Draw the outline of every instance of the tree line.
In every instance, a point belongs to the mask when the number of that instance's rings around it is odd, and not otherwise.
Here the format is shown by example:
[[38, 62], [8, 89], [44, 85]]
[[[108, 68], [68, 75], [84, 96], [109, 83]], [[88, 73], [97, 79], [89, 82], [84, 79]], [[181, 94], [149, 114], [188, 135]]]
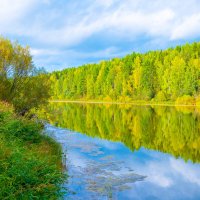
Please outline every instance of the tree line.
[[102, 61], [97, 64], [88, 64], [75, 68], [71, 68], [55, 72], [49, 75], [51, 82], [51, 87], [52, 99], [66, 99], [77, 100], [79, 99], [90, 100], [118, 101], [122, 102], [138, 100], [149, 100], [162, 102], [165, 101], [176, 101], [180, 103], [194, 103], [198, 103], [198, 97], [200, 93], [200, 43], [195, 42], [195, 43], [179, 46], [165, 50], [150, 51], [143, 54], [133, 52], [133, 53], [122, 58], [117, 58], [107, 61]]

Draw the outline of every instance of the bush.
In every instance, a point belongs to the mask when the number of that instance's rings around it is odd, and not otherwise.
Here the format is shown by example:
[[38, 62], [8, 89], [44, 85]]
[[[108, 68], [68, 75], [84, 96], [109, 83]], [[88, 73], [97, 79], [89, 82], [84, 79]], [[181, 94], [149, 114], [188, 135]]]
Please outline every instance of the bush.
[[0, 61], [1, 59], [0, 66], [0, 100], [3, 101], [8, 102], [14, 106], [16, 112], [22, 115], [24, 115], [33, 108], [37, 108], [41, 105], [47, 102], [47, 100], [50, 96], [50, 86], [49, 77], [44, 74], [44, 70], [39, 69], [39, 70], [34, 67], [32, 60], [32, 56], [31, 56], [29, 47], [23, 47], [16, 42], [11, 42], [10, 40], [0, 37]]
[[48, 155], [46, 159], [34, 155], [34, 149], [29, 150], [20, 145], [17, 141], [11, 142], [7, 142], [5, 139], [0, 145], [0, 189], [0, 199], [4, 199], [5, 197], [8, 199], [57, 199], [58, 196], [61, 195], [60, 190], [60, 185], [62, 182], [62, 175], [61, 171], [57, 169], [56, 165], [50, 164], [48, 161]]
[[[1, 158], [0, 169], [1, 169], [0, 174], [1, 174], [0, 179], [0, 199], [4, 199], [6, 196], [8, 200], [9, 199], [56, 199], [57, 195], [59, 191], [59, 184], [61, 184], [61, 171], [57, 170], [55, 165], [51, 165], [44, 159], [39, 159], [29, 151], [26, 152], [26, 149], [20, 148], [18, 144], [13, 142], [9, 144], [9, 148], [2, 144], [0, 147]], [[2, 153], [6, 151], [10, 152], [3, 156]]]
[[159, 91], [156, 96], [155, 99], [155, 101], [162, 102], [167, 100], [167, 99], [163, 91]]
[[47, 137], [40, 134], [41, 129], [41, 125], [25, 119], [14, 117], [9, 113], [0, 112], [0, 189], [0, 199], [19, 199], [23, 200], [30, 199], [57, 199], [62, 196], [61, 185], [65, 177], [62, 171], [61, 147], [50, 138]]
[[179, 97], [177, 98], [175, 104], [180, 105], [195, 105], [195, 101], [194, 97], [188, 96], [190, 95], [185, 95], [181, 97]]
[[197, 106], [200, 106], [200, 96], [196, 97], [195, 101]]
[[112, 102], [113, 101], [111, 97], [107, 95], [107, 96], [103, 98], [103, 101], [110, 102]]
[[120, 96], [118, 100], [120, 102], [131, 102], [132, 99], [130, 97], [126, 96]]
[[39, 124], [34, 123], [30, 121], [24, 120], [23, 121], [21, 120], [20, 120], [17, 119], [9, 121], [6, 125], [7, 133], [9, 136], [13, 136], [18, 138], [24, 141], [29, 141], [33, 143], [36, 143], [40, 141], [42, 136], [40, 135], [41, 127]]

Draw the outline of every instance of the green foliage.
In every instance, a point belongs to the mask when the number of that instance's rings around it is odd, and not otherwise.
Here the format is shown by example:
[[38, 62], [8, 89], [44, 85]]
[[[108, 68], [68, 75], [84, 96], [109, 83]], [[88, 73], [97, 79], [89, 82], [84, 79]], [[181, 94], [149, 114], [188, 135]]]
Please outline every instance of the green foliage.
[[154, 100], [159, 102], [163, 102], [167, 100], [166, 97], [166, 96], [163, 91], [159, 91], [156, 95], [155, 99]]
[[181, 97], [179, 97], [177, 98], [175, 103], [179, 105], [194, 105], [195, 103], [194, 97], [188, 96], [190, 95], [185, 95]]
[[5, 125], [5, 121], [4, 124], [6, 127], [6, 132], [11, 138], [11, 136], [16, 137], [23, 141], [29, 142], [33, 142], [36, 143], [40, 142], [41, 138], [40, 134], [41, 130], [41, 127], [30, 121], [26, 121], [18, 119], [13, 119], [15, 120], [8, 121]]
[[38, 70], [34, 67], [32, 61], [32, 57], [30, 54], [29, 47], [23, 47], [17, 43], [13, 43], [7, 39], [1, 37], [0, 40], [0, 100], [8, 102], [12, 104], [17, 112], [23, 115], [27, 112], [32, 108], [36, 108], [45, 102], [49, 96], [49, 82], [47, 78], [44, 74], [43, 70], [40, 69]]
[[41, 125], [26, 119], [13, 117], [14, 114], [9, 112], [0, 111], [0, 189], [0, 199], [19, 199], [23, 200], [30, 199], [57, 199], [62, 196], [61, 187], [60, 189], [64, 177], [62, 173], [61, 160], [61, 147], [52, 140], [41, 134]]
[[27, 77], [27, 81], [25, 85], [21, 89], [20, 93], [16, 94], [12, 101], [12, 103], [14, 106], [16, 112], [21, 114], [23, 115], [29, 111], [33, 108], [38, 108], [39, 106], [44, 105], [47, 101], [50, 95], [49, 96], [50, 86], [50, 81], [48, 80], [48, 76], [42, 74], [40, 75], [39, 75], [31, 77]]
[[199, 106], [200, 106], [200, 96], [196, 97], [195, 102], [196, 100], [196, 105]]
[[179, 97], [186, 95], [194, 96], [198, 96], [200, 92], [200, 43], [195, 43], [191, 44], [187, 44], [183, 46], [179, 46], [173, 49], [172, 48], [162, 51], [151, 51], [144, 54], [139, 54], [133, 53], [121, 59], [117, 58], [107, 61], [100, 62], [99, 64], [90, 64], [75, 68], [68, 69], [50, 74], [50, 78], [52, 81], [52, 99], [57, 100], [57, 99], [76, 100], [80, 99], [97, 100], [102, 100], [110, 98], [114, 101], [120, 101], [124, 99], [135, 100], [149, 100], [153, 99], [159, 101], [169, 100], [170, 101], [174, 101]]

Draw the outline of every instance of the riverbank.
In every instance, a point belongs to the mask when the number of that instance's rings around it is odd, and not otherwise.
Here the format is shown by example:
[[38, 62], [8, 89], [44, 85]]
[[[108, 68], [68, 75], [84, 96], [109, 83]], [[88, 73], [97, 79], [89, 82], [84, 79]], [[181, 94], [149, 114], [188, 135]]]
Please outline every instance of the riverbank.
[[178, 104], [174, 102], [170, 101], [171, 102], [162, 102], [144, 101], [130, 101], [125, 102], [111, 101], [106, 101], [100, 100], [102, 101], [94, 100], [50, 100], [49, 102], [73, 103], [77, 103], [81, 104], [85, 103], [90, 104], [112, 104], [125, 105], [146, 106], [169, 106], [186, 107], [200, 107], [200, 105], [199, 105], [192, 103], [182, 104]]
[[57, 199], [62, 196], [61, 187], [64, 177], [62, 170], [62, 151], [60, 146], [55, 141], [48, 137], [41, 134], [42, 128], [43, 130], [42, 124], [15, 115], [10, 106], [2, 103], [0, 103], [0, 189], [0, 199]]
[[[52, 125], [47, 124], [46, 129], [49, 135], [63, 145], [63, 150], [67, 155], [67, 166], [69, 177], [64, 186], [68, 189], [68, 193], [65, 197], [72, 200], [83, 199], [117, 199], [124, 199], [128, 200], [137, 199], [148, 199], [151, 195], [155, 199], [163, 199], [163, 193], [167, 199], [197, 199], [200, 195], [199, 185], [187, 178], [188, 173], [192, 173], [196, 178], [200, 172], [200, 150], [199, 133], [200, 115], [195, 107], [189, 108], [174, 107], [117, 105], [62, 103], [50, 103], [44, 111], [44, 119], [47, 119]], [[166, 187], [157, 182], [160, 177], [164, 177], [168, 180], [172, 180], [173, 184]], [[184, 192], [185, 186], [190, 186], [190, 193]], [[185, 170], [180, 172], [180, 168]]]

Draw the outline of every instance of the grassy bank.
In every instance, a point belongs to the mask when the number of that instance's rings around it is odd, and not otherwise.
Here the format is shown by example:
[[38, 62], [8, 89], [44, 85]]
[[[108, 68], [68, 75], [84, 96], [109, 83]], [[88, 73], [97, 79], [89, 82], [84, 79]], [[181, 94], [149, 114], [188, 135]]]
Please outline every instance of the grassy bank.
[[30, 120], [16, 116], [13, 112], [11, 107], [4, 104], [0, 103], [0, 199], [56, 199], [61, 196], [60, 186], [63, 180], [64, 176], [62, 172], [61, 153], [61, 147], [51, 139], [41, 134], [42, 125]]

